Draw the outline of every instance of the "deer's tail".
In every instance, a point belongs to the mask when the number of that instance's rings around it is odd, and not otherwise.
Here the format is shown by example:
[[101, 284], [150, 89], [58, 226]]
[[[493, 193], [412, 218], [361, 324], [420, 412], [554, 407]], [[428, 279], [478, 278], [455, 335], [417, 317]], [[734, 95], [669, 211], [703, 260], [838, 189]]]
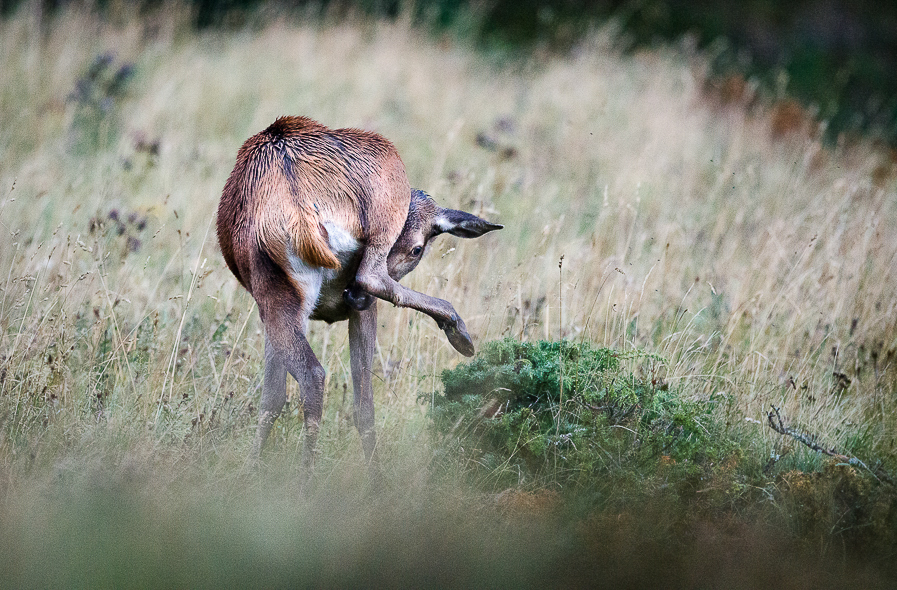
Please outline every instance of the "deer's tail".
[[330, 248], [327, 231], [322, 225], [320, 216], [309, 195], [303, 195], [294, 177], [294, 165], [284, 149], [278, 145], [279, 138], [268, 136], [250, 158], [259, 161], [249, 163], [249, 168], [257, 168], [252, 164], [257, 164], [262, 172], [258, 178], [257, 186], [259, 198], [256, 202], [256, 235], [259, 248], [284, 269], [288, 269], [290, 256], [296, 256], [309, 266], [333, 269], [341, 267], [339, 260]]

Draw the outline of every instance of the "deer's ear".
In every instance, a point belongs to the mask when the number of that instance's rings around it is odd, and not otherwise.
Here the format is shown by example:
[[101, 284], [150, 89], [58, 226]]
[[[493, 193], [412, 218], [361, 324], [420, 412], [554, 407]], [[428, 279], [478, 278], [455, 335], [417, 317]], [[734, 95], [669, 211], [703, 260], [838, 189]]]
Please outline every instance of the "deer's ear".
[[437, 233], [449, 233], [456, 236], [464, 238], [476, 238], [490, 231], [501, 229], [504, 227], [499, 224], [494, 224], [469, 213], [457, 210], [447, 209], [441, 209], [437, 215], [434, 224]]

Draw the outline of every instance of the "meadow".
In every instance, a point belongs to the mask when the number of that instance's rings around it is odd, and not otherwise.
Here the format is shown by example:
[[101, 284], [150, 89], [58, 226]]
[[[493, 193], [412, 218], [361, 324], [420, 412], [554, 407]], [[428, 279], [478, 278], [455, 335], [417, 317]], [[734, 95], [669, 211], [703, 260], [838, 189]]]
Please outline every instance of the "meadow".
[[[41, 22], [26, 10], [0, 23], [0, 557], [0, 586], [9, 587], [484, 585], [505, 587], [617, 584], [675, 587], [836, 587], [845, 582], [885, 586], [897, 573], [892, 564], [897, 545], [897, 396], [897, 159], [887, 149], [857, 137], [824, 145], [817, 124], [792, 102], [752, 99], [750, 83], [709, 81], [706, 58], [685, 44], [631, 54], [621, 51], [613, 25], [593, 32], [565, 56], [537, 51], [525, 57], [476, 52], [458, 31], [435, 35], [407, 18], [387, 21], [260, 15], [241, 30], [195, 32], [187, 13], [169, 9], [163, 14], [106, 16], [73, 9]], [[548, 470], [530, 473], [510, 460], [487, 466], [476, 458], [453, 461], [427, 412], [443, 388], [441, 373], [463, 362], [429, 317], [381, 304], [374, 385], [378, 432], [388, 489], [370, 490], [353, 421], [346, 324], [313, 323], [309, 338], [328, 374], [320, 454], [311, 488], [299, 496], [302, 432], [296, 384], [258, 470], [246, 464], [257, 417], [263, 362], [262, 326], [252, 300], [223, 265], [212, 225], [219, 195], [241, 142], [284, 114], [304, 114], [332, 127], [358, 127], [382, 133], [398, 147], [412, 183], [446, 206], [465, 209], [506, 227], [475, 241], [441, 237], [405, 285], [453, 302], [479, 347], [496, 339], [584, 343], [616, 350], [627, 373], [688, 403], [707, 404], [706, 435], [729, 450], [687, 469], [664, 451], [634, 470], [610, 450], [595, 482], [566, 484]], [[772, 407], [816, 449], [768, 427]]]

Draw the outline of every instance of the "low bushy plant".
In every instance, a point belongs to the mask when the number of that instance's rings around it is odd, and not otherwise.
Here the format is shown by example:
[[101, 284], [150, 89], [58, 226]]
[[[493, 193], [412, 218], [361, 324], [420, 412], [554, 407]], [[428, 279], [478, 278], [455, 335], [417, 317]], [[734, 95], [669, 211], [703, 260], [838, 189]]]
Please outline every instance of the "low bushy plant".
[[633, 361], [653, 365], [664, 365], [663, 358], [639, 352], [621, 353], [608, 348], [596, 348], [587, 343], [561, 342], [524, 342], [506, 339], [485, 343], [476, 359], [441, 373], [444, 393], [430, 395], [433, 428], [446, 447], [456, 450], [473, 465], [490, 470], [492, 477], [501, 472], [521, 479], [536, 477], [584, 484], [613, 470], [646, 469], [656, 472], [658, 462], [694, 469], [734, 450], [711, 418], [715, 400], [685, 400], [679, 392], [661, 380], [645, 378], [623, 368]]

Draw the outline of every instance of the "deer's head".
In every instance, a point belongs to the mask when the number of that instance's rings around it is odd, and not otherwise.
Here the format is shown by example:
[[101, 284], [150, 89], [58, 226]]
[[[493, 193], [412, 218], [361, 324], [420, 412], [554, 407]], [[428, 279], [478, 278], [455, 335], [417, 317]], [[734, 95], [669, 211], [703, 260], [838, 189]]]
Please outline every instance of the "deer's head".
[[389, 275], [397, 281], [415, 269], [426, 252], [433, 238], [445, 233], [464, 238], [475, 238], [493, 230], [501, 229], [503, 225], [491, 223], [472, 214], [463, 211], [441, 208], [424, 190], [412, 189], [409, 211], [402, 232], [389, 253], [387, 263]]

